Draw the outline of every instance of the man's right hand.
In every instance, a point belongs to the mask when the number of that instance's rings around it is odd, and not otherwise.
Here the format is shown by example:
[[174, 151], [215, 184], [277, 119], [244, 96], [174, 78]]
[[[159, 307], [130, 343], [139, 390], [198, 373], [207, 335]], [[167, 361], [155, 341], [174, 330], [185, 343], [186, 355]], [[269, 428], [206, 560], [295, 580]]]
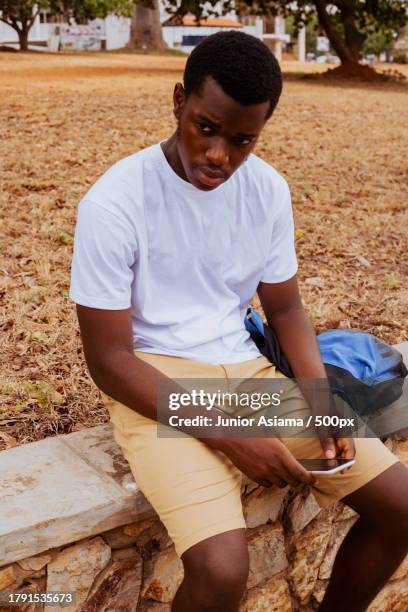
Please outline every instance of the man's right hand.
[[281, 441], [275, 438], [243, 438], [227, 439], [208, 439], [204, 441], [215, 449], [222, 451], [235, 465], [253, 481], [263, 486], [268, 487], [275, 485], [282, 488], [288, 484], [295, 486], [302, 484], [313, 485], [317, 479], [299, 463]]

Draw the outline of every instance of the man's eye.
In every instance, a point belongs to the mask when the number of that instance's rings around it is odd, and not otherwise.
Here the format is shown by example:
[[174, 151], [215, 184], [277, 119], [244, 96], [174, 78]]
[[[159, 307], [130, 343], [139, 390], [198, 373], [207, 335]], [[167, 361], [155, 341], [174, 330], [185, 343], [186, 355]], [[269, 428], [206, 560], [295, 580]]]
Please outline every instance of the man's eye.
[[249, 144], [253, 142], [253, 139], [251, 138], [237, 137], [235, 140], [238, 145], [243, 146], [249, 145]]
[[197, 122], [199, 123], [197, 124], [201, 131], [206, 134], [209, 134], [213, 132], [213, 129], [209, 125]]

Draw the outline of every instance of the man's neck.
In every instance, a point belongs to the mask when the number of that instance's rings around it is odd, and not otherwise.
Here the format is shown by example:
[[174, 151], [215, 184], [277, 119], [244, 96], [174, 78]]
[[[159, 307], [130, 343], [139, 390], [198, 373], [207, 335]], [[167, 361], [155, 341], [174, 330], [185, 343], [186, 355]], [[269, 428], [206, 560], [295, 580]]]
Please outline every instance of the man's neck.
[[160, 145], [166, 158], [170, 166], [179, 177], [188, 182], [189, 182], [187, 177], [182, 163], [178, 152], [177, 141], [177, 132], [174, 132], [172, 136]]

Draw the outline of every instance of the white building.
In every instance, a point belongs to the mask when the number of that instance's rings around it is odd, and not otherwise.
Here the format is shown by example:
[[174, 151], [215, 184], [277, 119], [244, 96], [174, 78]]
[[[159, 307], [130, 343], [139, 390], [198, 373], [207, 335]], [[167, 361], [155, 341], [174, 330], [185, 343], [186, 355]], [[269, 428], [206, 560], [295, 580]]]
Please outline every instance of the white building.
[[[285, 32], [285, 20], [281, 16], [264, 18], [253, 16], [246, 16], [238, 20], [234, 11], [223, 17], [215, 17], [203, 18], [197, 23], [194, 17], [187, 15], [182, 20], [169, 16], [161, 3], [160, 8], [160, 15], [163, 26], [163, 38], [170, 49], [177, 49], [188, 53], [205, 37], [218, 31], [238, 29], [261, 39], [270, 47], [280, 61], [282, 50], [282, 44], [289, 41], [289, 37]], [[29, 42], [30, 48], [43, 47], [53, 51], [63, 50], [90, 50], [123, 48], [129, 40], [130, 34], [130, 19], [113, 15], [109, 15], [106, 19], [96, 19], [87, 26], [70, 26], [50, 17], [46, 11], [40, 11], [29, 33]], [[9, 45], [18, 48], [18, 36], [14, 29], [0, 21], [0, 45]], [[304, 37], [300, 37], [299, 59], [304, 60]]]
[[[111, 15], [104, 19], [97, 19], [90, 22], [88, 26], [72, 26], [48, 15], [46, 11], [41, 11], [29, 32], [29, 48], [34, 49], [43, 48], [57, 52], [61, 47], [65, 50], [98, 50], [102, 48], [115, 49], [124, 47], [130, 39], [130, 19]], [[0, 44], [18, 48], [18, 36], [16, 31], [5, 23], [0, 21]]]
[[[185, 16], [183, 19], [172, 17], [162, 22], [163, 37], [169, 48], [178, 49], [184, 52], [188, 53], [206, 37], [218, 31], [239, 29], [242, 31], [259, 38], [268, 44], [279, 60], [281, 59], [282, 42], [289, 42], [289, 36], [285, 34], [285, 25], [284, 18], [279, 16], [269, 20], [254, 16], [248, 16], [238, 21], [237, 15], [233, 12], [224, 17], [213, 17], [203, 18], [197, 23], [194, 17], [190, 15]], [[269, 29], [272, 22], [273, 30]], [[266, 23], [269, 25], [265, 28]]]
[[[163, 37], [168, 47], [172, 49], [177, 49], [182, 51], [188, 53], [198, 44], [207, 37], [212, 34], [219, 31], [236, 30], [248, 31], [245, 27], [235, 19], [224, 17], [213, 17], [201, 19], [197, 24], [193, 16], [186, 16], [181, 20], [171, 17], [162, 23], [162, 27]], [[262, 33], [262, 20], [258, 19], [258, 27], [252, 27], [250, 32], [258, 35]]]

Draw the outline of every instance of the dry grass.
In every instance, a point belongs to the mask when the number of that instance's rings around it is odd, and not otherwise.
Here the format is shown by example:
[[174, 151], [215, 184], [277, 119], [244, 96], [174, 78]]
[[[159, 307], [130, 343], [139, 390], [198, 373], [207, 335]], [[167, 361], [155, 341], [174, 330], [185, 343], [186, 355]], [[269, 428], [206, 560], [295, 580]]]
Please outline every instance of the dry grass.
[[[0, 449], [107, 421], [107, 416], [84, 365], [73, 304], [67, 298], [72, 241], [77, 202], [96, 178], [116, 160], [168, 136], [172, 130], [171, 95], [173, 83], [182, 76], [183, 58], [116, 55], [68, 56], [0, 54], [0, 143], [1, 285], [2, 373], [0, 391]], [[301, 285], [305, 303], [317, 330], [333, 327], [361, 327], [391, 342], [408, 340], [407, 235], [407, 158], [406, 151], [408, 116], [407, 91], [403, 86], [361, 86], [296, 79], [290, 76], [279, 108], [264, 133], [256, 151], [283, 173], [291, 185], [295, 210]], [[293, 74], [299, 68], [292, 63], [287, 70]]]

